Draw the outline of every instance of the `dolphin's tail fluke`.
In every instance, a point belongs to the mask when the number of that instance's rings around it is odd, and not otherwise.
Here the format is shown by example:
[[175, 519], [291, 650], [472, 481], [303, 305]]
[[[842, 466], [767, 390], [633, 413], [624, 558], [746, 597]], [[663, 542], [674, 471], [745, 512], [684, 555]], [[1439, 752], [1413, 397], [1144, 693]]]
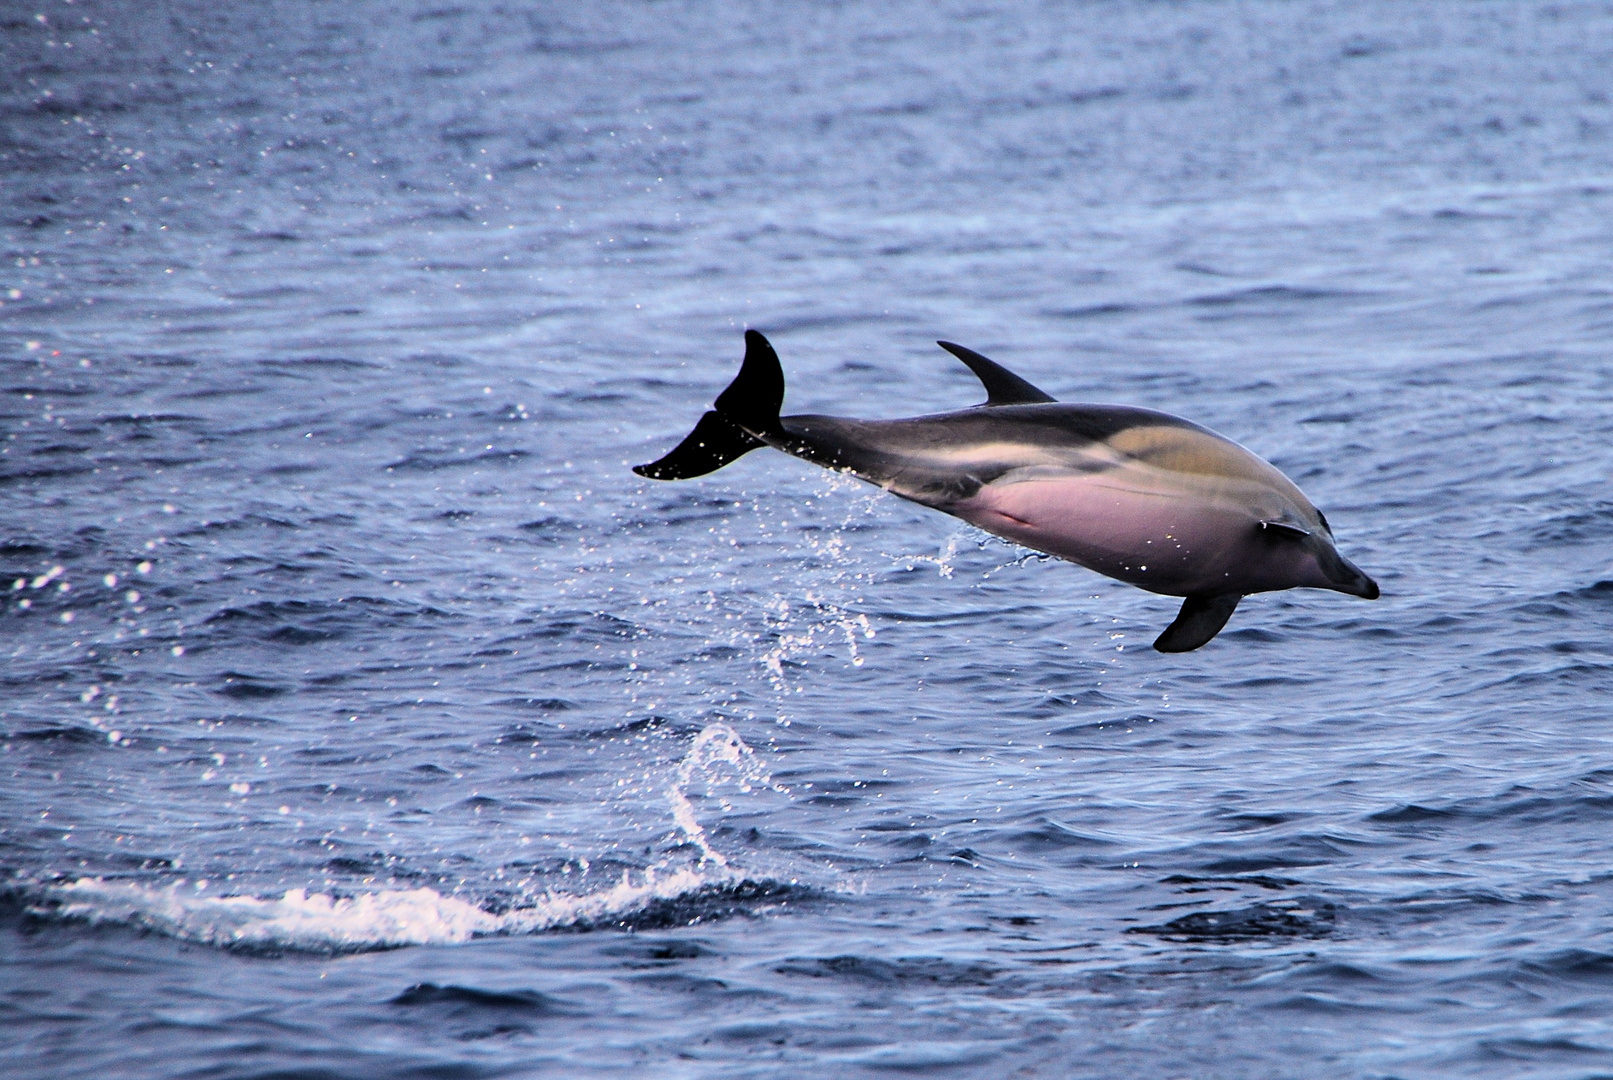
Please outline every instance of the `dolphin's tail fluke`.
[[741, 370], [730, 385], [715, 399], [715, 411], [760, 439], [773, 435], [782, 436], [780, 413], [785, 391], [784, 375], [776, 352], [764, 336], [755, 330], [746, 330], [745, 335], [746, 351]]
[[669, 480], [690, 478], [713, 472], [765, 443], [768, 436], [783, 434], [779, 418], [784, 392], [783, 372], [777, 355], [765, 337], [754, 329], [745, 331], [746, 353], [740, 372], [724, 392], [717, 397], [714, 410], [706, 412], [693, 430], [676, 448], [655, 462], [634, 467], [633, 472], [650, 479]]

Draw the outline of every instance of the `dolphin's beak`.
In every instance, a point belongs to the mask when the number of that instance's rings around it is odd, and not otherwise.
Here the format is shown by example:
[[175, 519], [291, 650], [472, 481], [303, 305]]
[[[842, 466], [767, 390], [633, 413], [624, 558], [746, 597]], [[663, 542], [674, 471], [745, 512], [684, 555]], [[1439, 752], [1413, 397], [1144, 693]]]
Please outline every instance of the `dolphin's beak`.
[[1379, 599], [1380, 589], [1376, 582], [1364, 573], [1348, 559], [1334, 552], [1335, 564], [1326, 566], [1324, 571], [1336, 590], [1341, 592], [1371, 600]]

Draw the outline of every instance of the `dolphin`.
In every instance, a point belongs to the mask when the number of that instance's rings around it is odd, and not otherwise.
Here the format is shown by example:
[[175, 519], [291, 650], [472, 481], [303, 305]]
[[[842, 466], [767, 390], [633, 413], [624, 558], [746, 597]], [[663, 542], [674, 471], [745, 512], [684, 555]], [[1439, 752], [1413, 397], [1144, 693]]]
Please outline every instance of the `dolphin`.
[[1006, 540], [1069, 561], [1151, 592], [1185, 598], [1177, 617], [1153, 644], [1168, 654], [1198, 649], [1220, 633], [1244, 595], [1300, 587], [1322, 588], [1376, 600], [1379, 586], [1336, 549], [1328, 520], [1283, 473], [1245, 448], [1205, 427], [1166, 413], [1132, 406], [1062, 403], [980, 354], [949, 341], [937, 343], [967, 365], [984, 385], [988, 400], [965, 410], [895, 420], [865, 420], [817, 415], [780, 416], [785, 384], [777, 354], [762, 333], [748, 329], [742, 370], [681, 443], [661, 459], [632, 470], [648, 479], [673, 480], [705, 475], [760, 447], [769, 446], [816, 464], [852, 475], [908, 500], [949, 514]]

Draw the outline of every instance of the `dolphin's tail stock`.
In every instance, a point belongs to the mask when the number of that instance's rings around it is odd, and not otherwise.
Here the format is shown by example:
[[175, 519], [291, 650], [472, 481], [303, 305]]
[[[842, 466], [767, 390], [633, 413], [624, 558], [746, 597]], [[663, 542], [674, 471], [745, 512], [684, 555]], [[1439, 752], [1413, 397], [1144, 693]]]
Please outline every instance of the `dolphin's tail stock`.
[[783, 372], [775, 351], [763, 335], [753, 329], [745, 331], [746, 351], [741, 370], [726, 390], [716, 398], [714, 410], [706, 412], [689, 435], [669, 453], [654, 462], [633, 467], [634, 472], [650, 479], [671, 480], [690, 478], [710, 473], [728, 464], [753, 449], [766, 445], [767, 436], [783, 436], [779, 418], [784, 392]]

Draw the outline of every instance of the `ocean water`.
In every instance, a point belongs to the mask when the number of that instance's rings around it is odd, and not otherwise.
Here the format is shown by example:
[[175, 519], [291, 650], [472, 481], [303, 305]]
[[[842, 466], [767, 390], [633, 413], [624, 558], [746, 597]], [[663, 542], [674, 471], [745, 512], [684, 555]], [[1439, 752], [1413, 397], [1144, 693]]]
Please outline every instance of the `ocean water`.
[[[1510, 1077], [1613, 1076], [1613, 6], [1605, 3], [891, 3], [299, 4], [19, 0], [0, 6], [0, 1049], [0, 1074], [21, 1077]], [[788, 411], [888, 418], [973, 405], [981, 389], [933, 340], [973, 346], [1065, 400], [1144, 404], [1212, 426], [1277, 464], [1330, 516], [1342, 551], [1382, 584], [1377, 603], [1312, 590], [1251, 597], [1209, 647], [1174, 657], [1147, 648], [1177, 607], [778, 454], [758, 452], [705, 479], [662, 485], [628, 472], [676, 443], [737, 369], [745, 326], [766, 331], [784, 359]]]

